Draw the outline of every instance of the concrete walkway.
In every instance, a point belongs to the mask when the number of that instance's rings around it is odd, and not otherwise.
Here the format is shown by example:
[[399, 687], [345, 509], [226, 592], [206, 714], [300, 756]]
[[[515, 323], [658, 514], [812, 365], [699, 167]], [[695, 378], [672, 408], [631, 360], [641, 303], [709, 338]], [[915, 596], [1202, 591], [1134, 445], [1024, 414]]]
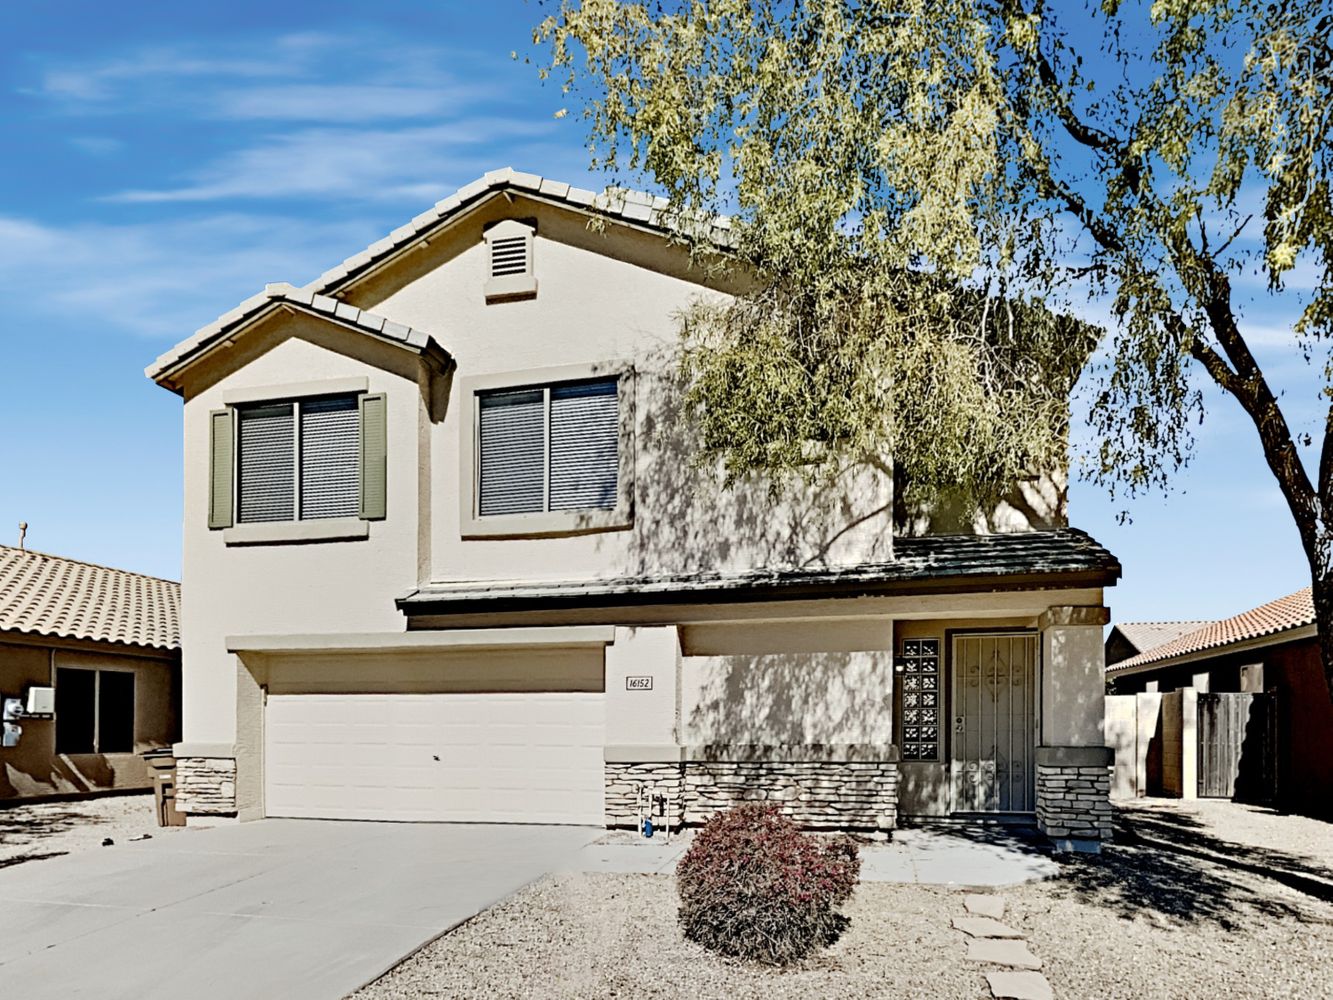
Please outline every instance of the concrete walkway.
[[[861, 881], [989, 887], [1012, 885], [1051, 877], [1059, 872], [1059, 865], [1050, 858], [1048, 849], [1034, 836], [1001, 828], [915, 828], [896, 831], [891, 843], [863, 845]], [[566, 870], [584, 872], [670, 874], [689, 845], [689, 834], [673, 837], [669, 844], [660, 836], [636, 842], [593, 843], [569, 858]]]
[[337, 1000], [390, 968], [411, 951], [550, 870], [559, 869], [603, 831], [591, 828], [372, 823], [271, 820], [160, 837], [0, 870], [0, 995], [35, 1000], [88, 997], [103, 1000], [212, 1000], [281, 997], [285, 1000]]

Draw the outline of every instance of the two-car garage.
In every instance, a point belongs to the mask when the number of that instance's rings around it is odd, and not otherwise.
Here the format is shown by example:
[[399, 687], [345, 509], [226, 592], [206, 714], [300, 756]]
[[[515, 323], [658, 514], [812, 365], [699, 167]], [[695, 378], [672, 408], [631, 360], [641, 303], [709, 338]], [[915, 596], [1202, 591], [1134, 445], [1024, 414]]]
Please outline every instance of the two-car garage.
[[456, 822], [602, 824], [604, 820], [603, 761], [605, 734], [603, 648], [590, 648], [318, 653], [267, 657], [263, 744], [263, 814], [273, 817]]

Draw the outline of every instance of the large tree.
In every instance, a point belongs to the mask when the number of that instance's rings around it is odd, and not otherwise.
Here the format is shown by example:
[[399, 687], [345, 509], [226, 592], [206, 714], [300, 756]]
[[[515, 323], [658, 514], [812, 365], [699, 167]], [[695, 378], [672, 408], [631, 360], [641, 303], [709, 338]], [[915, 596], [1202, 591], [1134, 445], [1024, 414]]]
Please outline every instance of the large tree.
[[[1040, 0], [660, 0], [554, 0], [535, 36], [551, 53], [546, 69], [583, 105], [596, 166], [652, 181], [670, 201], [666, 213], [706, 266], [741, 262], [749, 290], [727, 306], [702, 307], [687, 319], [683, 371], [706, 453], [722, 460], [731, 476], [804, 474], [854, 456], [892, 454], [920, 487], [962, 485], [985, 497], [1032, 468], [1048, 468], [1063, 456], [1067, 397], [1088, 355], [1087, 328], [1067, 315], [1101, 316], [1107, 334], [1089, 375], [1095, 441], [1087, 471], [1115, 491], [1164, 487], [1190, 454], [1191, 429], [1204, 414], [1199, 377], [1210, 379], [1249, 416], [1309, 560], [1326, 677], [1333, 698], [1333, 404], [1319, 443], [1295, 434], [1244, 330], [1274, 314], [1289, 319], [1291, 349], [1305, 352], [1325, 404], [1332, 404], [1333, 244], [1330, 130], [1333, 126], [1333, 17], [1326, 0], [1167, 0], [1048, 4]], [[702, 219], [730, 216], [726, 254]], [[1317, 468], [1306, 470], [1300, 447], [1318, 444]]]

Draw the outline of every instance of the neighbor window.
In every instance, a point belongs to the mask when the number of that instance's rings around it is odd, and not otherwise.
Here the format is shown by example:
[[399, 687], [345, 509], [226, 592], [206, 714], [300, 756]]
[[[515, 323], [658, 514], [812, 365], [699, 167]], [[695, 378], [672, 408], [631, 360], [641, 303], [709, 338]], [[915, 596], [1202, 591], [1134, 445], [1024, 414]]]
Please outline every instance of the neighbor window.
[[337, 396], [238, 407], [238, 453], [238, 520], [243, 523], [317, 519], [357, 516], [359, 503], [359, 416], [356, 396]]
[[478, 393], [478, 482], [477, 513], [480, 517], [581, 510], [614, 510], [618, 503], [620, 407], [617, 378], [607, 378]]
[[55, 698], [56, 752], [62, 754], [105, 753], [128, 753], [134, 750], [134, 709], [135, 703], [134, 674], [128, 671], [69, 668], [57, 669]]

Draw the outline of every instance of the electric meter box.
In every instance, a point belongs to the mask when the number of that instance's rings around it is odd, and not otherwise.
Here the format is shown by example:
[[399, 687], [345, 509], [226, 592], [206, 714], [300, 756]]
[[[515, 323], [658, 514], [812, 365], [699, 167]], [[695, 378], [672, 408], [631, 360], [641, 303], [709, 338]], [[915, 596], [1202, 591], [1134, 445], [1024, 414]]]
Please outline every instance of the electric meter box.
[[31, 716], [52, 715], [55, 710], [55, 692], [53, 687], [45, 686], [35, 686], [27, 688], [25, 715]]

